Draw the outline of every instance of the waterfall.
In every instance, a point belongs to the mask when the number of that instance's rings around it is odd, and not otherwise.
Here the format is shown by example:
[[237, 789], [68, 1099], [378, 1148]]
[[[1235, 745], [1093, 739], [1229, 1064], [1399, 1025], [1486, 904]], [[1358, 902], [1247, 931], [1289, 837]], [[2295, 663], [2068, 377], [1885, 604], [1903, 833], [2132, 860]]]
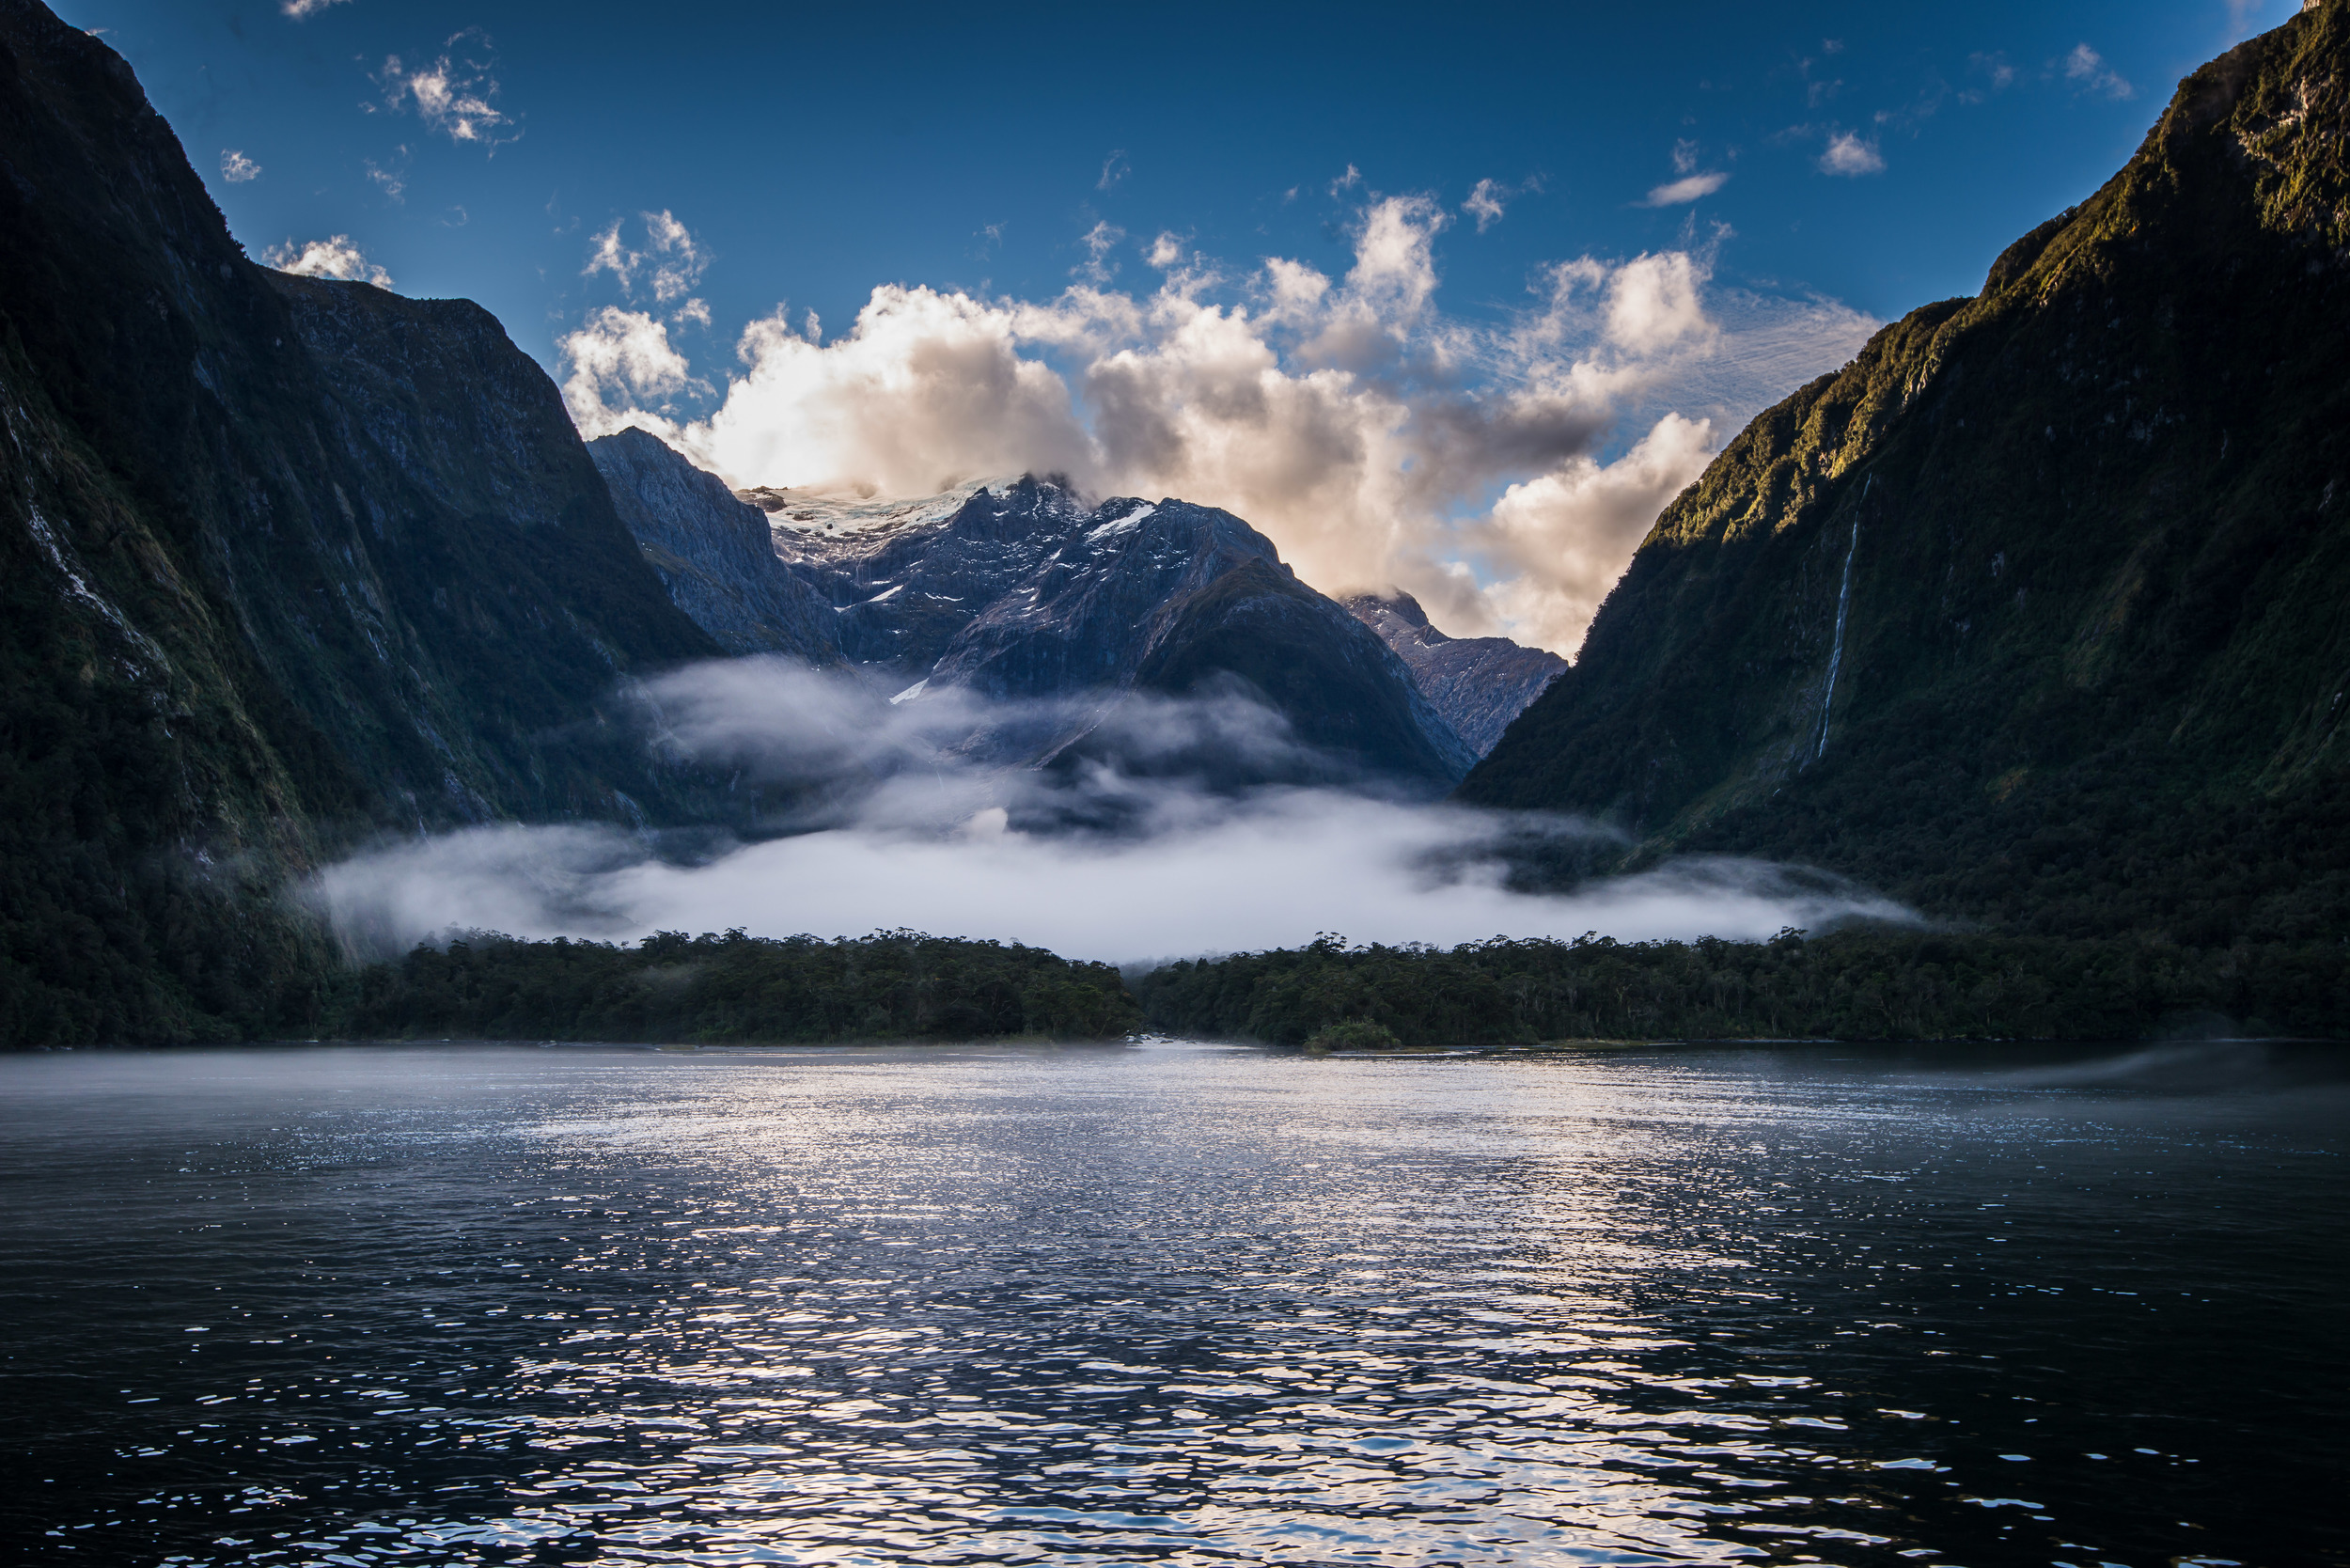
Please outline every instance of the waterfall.
[[[1819, 736], [1814, 754], [1814, 761], [1825, 755], [1833, 698], [1845, 635], [1854, 565], [1856, 551], [1859, 518], [1856, 515], [1846, 560], [1844, 564], [1825, 691], [1824, 696]], [[1872, 476], [1864, 487], [1863, 501], [1874, 480]]]

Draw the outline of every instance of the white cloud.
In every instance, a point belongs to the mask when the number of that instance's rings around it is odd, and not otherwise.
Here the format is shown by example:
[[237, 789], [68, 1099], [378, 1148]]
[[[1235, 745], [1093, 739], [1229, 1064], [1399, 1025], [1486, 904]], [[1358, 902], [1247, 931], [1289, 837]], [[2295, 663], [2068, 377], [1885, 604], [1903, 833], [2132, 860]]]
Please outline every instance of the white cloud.
[[1710, 171], [1691, 175], [1653, 188], [1640, 205], [1655, 208], [1690, 203], [1710, 196], [1723, 187], [1731, 177], [1726, 172]]
[[271, 268], [297, 275], [366, 282], [388, 290], [395, 287], [392, 279], [384, 269], [368, 262], [358, 246], [347, 235], [336, 234], [325, 240], [313, 240], [298, 245], [290, 240], [265, 252], [263, 259]]
[[227, 182], [248, 182], [258, 179], [263, 171], [262, 166], [241, 151], [224, 149], [221, 157], [221, 176]]
[[396, 112], [412, 108], [428, 129], [448, 135], [453, 142], [477, 144], [493, 149], [515, 138], [512, 119], [494, 104], [500, 89], [493, 73], [495, 65], [485, 36], [474, 28], [447, 39], [448, 50], [465, 42], [470, 52], [462, 58], [445, 52], [432, 60], [409, 70], [399, 55], [389, 56], [375, 79], [389, 107]]
[[2111, 69], [2098, 53], [2085, 41], [2080, 43], [2064, 58], [2063, 68], [2066, 78], [2079, 85], [2083, 90], [2096, 92], [2115, 100], [2127, 100], [2135, 95], [2134, 86]]
[[1116, 149], [1105, 159], [1097, 184], [1097, 189], [1106, 192], [1114, 188], [1131, 172], [1131, 165], [1125, 149]]
[[[388, 199], [395, 203], [403, 203], [405, 188], [405, 165], [389, 168], [382, 166], [370, 159], [365, 161], [368, 180], [383, 189]], [[396, 150], [404, 161], [409, 150], [403, 144]]]
[[1511, 194], [1491, 179], [1480, 179], [1464, 204], [1463, 210], [1475, 217], [1478, 233], [1481, 233], [1505, 215], [1504, 197]]
[[1360, 185], [1363, 178], [1358, 168], [1350, 163], [1342, 175], [1333, 180], [1329, 188], [1331, 196], [1335, 197]]
[[571, 370], [563, 388], [566, 403], [584, 436], [592, 439], [635, 425], [669, 439], [679, 439], [679, 425], [666, 415], [678, 397], [699, 388], [687, 360], [669, 344], [666, 325], [649, 314], [608, 306], [590, 316], [581, 328], [557, 339], [558, 353]]
[[348, 0], [283, 0], [280, 9], [287, 17], [299, 20], [319, 12], [333, 5], [348, 3]]
[[1127, 236], [1122, 228], [1104, 220], [1097, 222], [1079, 241], [1088, 254], [1088, 259], [1073, 270], [1073, 275], [1083, 277], [1096, 284], [1104, 283], [1117, 272], [1117, 266], [1107, 259]]
[[1503, 631], [1568, 652], [1578, 643], [1599, 587], [1620, 571], [1642, 527], [1710, 448], [1762, 406], [1849, 358], [1877, 322], [1830, 302], [1769, 300], [1716, 288], [1710, 250], [1670, 250], [1617, 260], [1585, 257], [1550, 268], [1529, 305], [1498, 323], [1465, 324], [1439, 309], [1436, 246], [1449, 217], [1429, 197], [1378, 198], [1356, 216], [1352, 267], [1337, 277], [1295, 259], [1271, 258], [1237, 278], [1160, 240], [1151, 250], [1165, 274], [1154, 290], [1128, 292], [1088, 279], [1042, 303], [895, 285], [876, 289], [853, 325], [827, 344], [779, 309], [743, 333], [738, 373], [714, 410], [692, 418], [674, 406], [690, 392], [690, 371], [649, 316], [606, 309], [565, 343], [573, 416], [591, 435], [634, 421], [657, 430], [732, 481], [919, 496], [979, 477], [1061, 471], [1093, 494], [1172, 495], [1228, 509], [1265, 532], [1305, 579], [1328, 591], [1400, 586], [1418, 594], [1449, 632]]
[[1628, 452], [1606, 465], [1590, 455], [1575, 456], [1538, 479], [1511, 485], [1493, 508], [1485, 526], [1488, 552], [1496, 558], [1544, 563], [1541, 572], [1523, 571], [1494, 591], [1497, 611], [1513, 625], [1585, 627], [1664, 507], [1700, 474], [1713, 455], [1716, 433], [1711, 422], [1668, 412]]
[[1824, 172], [1838, 176], [1857, 177], [1883, 172], [1887, 165], [1875, 144], [1852, 132], [1839, 132], [1832, 133], [1817, 165]]
[[639, 284], [650, 290], [654, 304], [666, 306], [691, 294], [711, 260], [685, 226], [667, 210], [638, 214], [646, 238], [641, 248], [632, 248], [622, 242], [623, 224], [619, 220], [594, 236], [585, 277], [607, 272], [614, 275], [624, 294], [634, 299], [639, 296]]

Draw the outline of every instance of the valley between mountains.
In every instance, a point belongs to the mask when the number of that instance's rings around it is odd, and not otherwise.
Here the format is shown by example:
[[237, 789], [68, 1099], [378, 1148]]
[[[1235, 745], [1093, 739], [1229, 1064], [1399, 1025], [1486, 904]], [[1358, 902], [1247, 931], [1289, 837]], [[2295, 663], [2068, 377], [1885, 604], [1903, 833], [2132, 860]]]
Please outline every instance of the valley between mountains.
[[[2350, 1022], [2350, 0], [2327, 0], [2190, 75], [2128, 166], [2003, 254], [1977, 296], [1923, 306], [1754, 421], [1657, 520], [1572, 662], [1499, 637], [1448, 637], [1408, 594], [1322, 592], [1240, 516], [1178, 497], [1088, 496], [1051, 474], [979, 475], [932, 497], [735, 489], [642, 429], [582, 442], [553, 383], [480, 307], [274, 272], [247, 259], [125, 61], [33, 0], [0, 1], [0, 1043], [18, 1046], [358, 1032], [766, 1039], [1101, 1035], [1151, 1026], [1291, 1043], [1505, 1043], [1592, 1034], [2137, 1034], [2189, 1021], [2339, 1036]], [[1426, 847], [1411, 874], [1532, 900], [1760, 862], [1852, 930], [1745, 943], [1506, 943], [1445, 953], [1341, 944], [1135, 972], [899, 931], [841, 944], [666, 934], [630, 949], [477, 940], [368, 969], [306, 888], [362, 851], [531, 824], [680, 865], [834, 827], [931, 777], [942, 806], [892, 830], [1115, 841], [1257, 800], [1342, 800], [1480, 824], [1474, 849]], [[791, 741], [710, 737], [760, 700], [793, 706]]]

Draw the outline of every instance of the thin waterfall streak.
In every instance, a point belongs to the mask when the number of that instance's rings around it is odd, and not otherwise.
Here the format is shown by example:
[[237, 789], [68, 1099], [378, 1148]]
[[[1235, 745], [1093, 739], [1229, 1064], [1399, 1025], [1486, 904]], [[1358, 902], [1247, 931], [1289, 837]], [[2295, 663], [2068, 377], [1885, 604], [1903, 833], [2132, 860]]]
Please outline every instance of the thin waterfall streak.
[[1825, 756], [1834, 692], [1839, 671], [1847, 621], [1854, 563], [1856, 554], [1859, 519], [1856, 516], [1846, 561], [1843, 572], [1825, 692], [1824, 696], [1819, 739], [1815, 749], [1814, 761]]

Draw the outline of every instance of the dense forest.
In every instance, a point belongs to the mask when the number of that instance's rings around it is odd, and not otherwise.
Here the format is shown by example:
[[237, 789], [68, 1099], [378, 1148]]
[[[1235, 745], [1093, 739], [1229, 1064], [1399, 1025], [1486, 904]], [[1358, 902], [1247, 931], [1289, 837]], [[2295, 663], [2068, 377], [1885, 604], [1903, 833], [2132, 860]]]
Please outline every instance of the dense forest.
[[2068, 939], [1855, 930], [1815, 938], [1789, 930], [1769, 942], [1622, 942], [1589, 935], [1572, 942], [1496, 939], [1454, 948], [1354, 946], [1328, 935], [1305, 948], [1167, 964], [1136, 985], [1150, 1026], [1172, 1032], [1281, 1043], [1372, 1043], [1390, 1036], [1403, 1045], [1490, 1045], [1567, 1039], [1935, 1038], [2138, 1039], [2175, 1032], [2341, 1037], [2350, 1017], [2350, 944], [2340, 940], [2188, 949], [2139, 938]]
[[1342, 1047], [1500, 1045], [1579, 1039], [2130, 1039], [2219, 1032], [2341, 1039], [2350, 1017], [2350, 943], [2319, 941], [2186, 948], [2139, 937], [2082, 939], [1897, 932], [1876, 927], [1813, 937], [1790, 929], [1768, 942], [1495, 939], [1456, 948], [1355, 946], [1327, 935], [1306, 947], [1167, 964], [1125, 986], [1117, 970], [1026, 947], [888, 932], [851, 940], [662, 933], [631, 945], [478, 934], [360, 970], [324, 1003], [319, 1032], [348, 1039], [439, 1038], [769, 1043], [1118, 1038], [1145, 1027], [1193, 1037]]
[[1111, 965], [1070, 962], [1039, 949], [891, 932], [848, 940], [756, 938], [735, 930], [721, 935], [660, 933], [632, 946], [561, 939], [533, 943], [494, 933], [415, 949], [403, 960], [361, 970], [325, 1030], [347, 1038], [421, 1037], [700, 1043], [795, 1043], [965, 1040], [996, 1037], [1113, 1039], [1140, 1027], [1140, 1011]]

